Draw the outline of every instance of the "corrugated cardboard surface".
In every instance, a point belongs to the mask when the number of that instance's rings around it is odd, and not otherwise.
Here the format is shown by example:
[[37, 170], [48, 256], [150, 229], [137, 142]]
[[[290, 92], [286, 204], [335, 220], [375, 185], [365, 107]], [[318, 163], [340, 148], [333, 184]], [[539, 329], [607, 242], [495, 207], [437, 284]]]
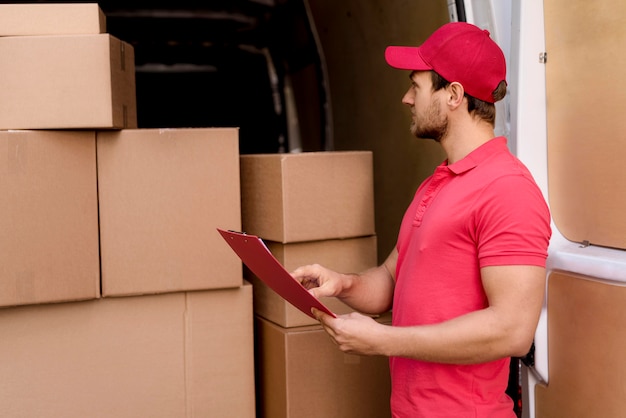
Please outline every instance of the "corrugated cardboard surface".
[[96, 166], [96, 135], [94, 131], [0, 131], [0, 232], [0, 306], [5, 306], [98, 298], [100, 275], [98, 229], [98, 212]]
[[261, 154], [241, 156], [242, 205], [242, 223], [244, 231], [267, 240], [285, 243], [375, 235], [372, 152], [368, 151], [335, 151], [331, 152], [311, 152], [288, 154]]
[[[360, 272], [377, 265], [376, 236], [340, 240], [340, 239], [286, 244], [271, 242], [266, 242], [267, 247], [287, 271], [291, 271], [302, 265], [317, 263], [339, 272]], [[315, 320], [303, 313], [281, 297], [262, 281], [249, 272], [249, 279], [254, 285], [254, 305], [256, 314], [277, 324], [284, 327], [292, 327], [317, 324]], [[337, 314], [345, 314], [354, 310], [336, 298], [321, 298], [322, 302]]]
[[0, 417], [25, 417], [104, 418], [171, 417], [254, 418], [255, 404], [252, 298], [250, 284], [237, 289], [119, 298], [105, 298], [94, 301], [0, 309], [0, 376]]
[[567, 239], [576, 242], [588, 241], [592, 244], [626, 249], [626, 171], [617, 159], [626, 154], [624, 106], [626, 99], [626, 55], [619, 52], [626, 48], [625, 2], [615, 1], [585, 2], [573, 2], [565, 0], [546, 0], [544, 4], [546, 47], [548, 55], [546, 70], [548, 158], [549, 201], [556, 226]]
[[547, 301], [549, 382], [547, 386], [536, 385], [536, 418], [578, 417], [583, 418], [610, 417], [622, 417], [626, 408], [625, 386], [626, 362], [624, 351], [626, 344], [626, 311], [624, 307], [626, 299], [626, 286], [622, 284], [612, 284], [596, 281], [592, 278], [563, 272], [553, 272], [548, 278], [548, 297]]
[[97, 3], [73, 4], [60, 4], [0, 4], [0, 36], [57, 35], [82, 34], [97, 34], [106, 32], [106, 17]]
[[[380, 356], [360, 356], [341, 353], [320, 325], [292, 328], [284, 328], [255, 315], [257, 382], [257, 418], [379, 418], [390, 417], [389, 399], [391, 392], [388, 358]], [[390, 316], [385, 316], [379, 322], [390, 323]]]
[[236, 229], [241, 226], [238, 136], [238, 128], [184, 128], [180, 129], [136, 129], [98, 132], [97, 140], [102, 276], [102, 296], [110, 296], [233, 287], [239, 287], [244, 279], [241, 262], [219, 235], [216, 228]]
[[0, 37], [0, 129], [117, 129], [137, 127], [134, 52], [133, 46], [108, 34], [92, 35], [26, 36]]

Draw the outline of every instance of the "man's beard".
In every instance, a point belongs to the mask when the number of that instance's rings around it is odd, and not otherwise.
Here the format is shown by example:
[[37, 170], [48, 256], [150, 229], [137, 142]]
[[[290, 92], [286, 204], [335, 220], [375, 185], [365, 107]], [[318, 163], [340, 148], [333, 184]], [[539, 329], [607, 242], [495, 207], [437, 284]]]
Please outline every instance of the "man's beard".
[[422, 120], [418, 120], [417, 114], [414, 121], [411, 125], [411, 131], [416, 138], [431, 139], [439, 143], [447, 133], [448, 129], [448, 119], [446, 115], [442, 117], [439, 111], [439, 105], [437, 101], [435, 101], [428, 108]]

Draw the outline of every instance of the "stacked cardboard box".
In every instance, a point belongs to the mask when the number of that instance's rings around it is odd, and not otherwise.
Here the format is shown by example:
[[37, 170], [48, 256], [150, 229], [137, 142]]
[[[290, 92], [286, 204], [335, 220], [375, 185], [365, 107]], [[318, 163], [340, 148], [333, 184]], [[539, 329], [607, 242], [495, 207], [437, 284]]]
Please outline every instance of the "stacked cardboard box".
[[113, 297], [81, 302], [31, 305], [0, 309], [0, 375], [0, 417], [118, 417], [125, 418], [148, 417], [254, 417], [253, 335], [250, 327], [252, 315], [252, 287], [247, 285], [239, 288], [208, 291], [169, 293], [128, 297]]
[[[293, 154], [266, 154], [242, 155], [240, 159], [241, 171], [241, 193], [242, 227], [244, 232], [262, 237], [276, 258], [290, 271], [303, 264], [318, 263], [341, 272], [357, 272], [376, 265], [377, 261], [374, 211], [372, 153], [368, 151], [336, 151], [332, 152], [313, 152]], [[299, 311], [265, 286], [261, 281], [251, 275], [246, 275], [255, 285], [255, 313], [284, 327], [316, 324], [314, 320]], [[322, 300], [336, 313], [347, 313], [352, 310], [335, 298]]]
[[255, 411], [253, 316], [252, 285], [243, 280], [242, 264], [223, 242], [215, 228], [236, 228], [241, 225], [238, 138], [237, 128], [138, 129], [136, 121], [133, 47], [106, 33], [104, 16], [97, 4], [0, 4], [0, 157], [0, 229], [0, 333], [3, 337], [0, 343], [0, 416], [254, 417]]
[[[339, 272], [359, 272], [377, 265], [376, 239], [374, 221], [373, 166], [371, 151], [336, 151], [292, 154], [262, 154], [241, 156], [242, 231], [261, 237], [275, 257], [290, 271], [304, 264], [318, 263]], [[258, 278], [246, 270], [245, 277], [253, 283], [255, 321], [258, 415], [267, 418], [336, 417], [346, 418], [381, 417], [389, 416], [390, 383], [387, 358], [349, 355], [340, 352], [316, 321], [287, 302]], [[338, 314], [352, 312], [351, 308], [334, 298], [322, 298], [325, 305]], [[388, 315], [376, 319], [383, 323], [391, 322]]]
[[105, 32], [106, 22], [97, 4], [0, 4], [0, 77], [0, 129], [117, 129], [137, 127], [135, 84], [134, 49], [131, 45]]
[[[257, 381], [258, 417], [315, 418], [319, 417], [338, 418], [379, 418], [390, 417], [389, 399], [390, 395], [390, 382], [387, 358], [376, 356], [363, 356], [341, 353], [319, 325], [313, 325], [289, 328], [282, 327], [257, 315], [255, 316]], [[381, 323], [390, 324], [390, 317], [386, 315], [378, 319]]]
[[97, 180], [96, 175], [96, 135], [94, 131], [25, 131], [0, 131], [0, 193], [3, 203], [0, 207], [0, 274], [0, 306], [93, 299], [100, 296], [100, 283]]
[[242, 264], [223, 241], [216, 228], [239, 228], [241, 223], [238, 138], [238, 130], [234, 128], [181, 128], [177, 129], [130, 129], [115, 131], [99, 131], [97, 135], [98, 181], [102, 275], [102, 293], [104, 297], [239, 287], [243, 282]]

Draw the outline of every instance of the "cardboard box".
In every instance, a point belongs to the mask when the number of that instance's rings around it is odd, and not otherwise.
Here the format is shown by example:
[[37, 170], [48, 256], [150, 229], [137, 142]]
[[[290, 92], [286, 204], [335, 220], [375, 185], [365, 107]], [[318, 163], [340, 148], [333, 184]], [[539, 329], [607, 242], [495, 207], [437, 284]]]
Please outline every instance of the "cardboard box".
[[252, 287], [248, 283], [240, 288], [233, 289], [120, 298], [106, 298], [93, 301], [0, 309], [0, 375], [0, 417], [62, 417], [66, 418], [103, 417], [129, 418], [144, 417], [255, 417], [255, 400], [252, 295]]
[[243, 274], [241, 261], [222, 239], [216, 228], [237, 229], [241, 224], [238, 136], [238, 128], [184, 128], [180, 129], [136, 129], [113, 131], [98, 131], [97, 137], [102, 283], [102, 296], [116, 296], [235, 287], [241, 286]]
[[107, 34], [97, 35], [35, 36], [0, 37], [0, 129], [112, 129], [133, 128], [137, 126], [134, 55], [133, 46]]
[[[377, 243], [376, 236], [338, 240], [330, 240], [285, 244], [273, 242], [266, 242], [267, 247], [287, 271], [291, 271], [302, 265], [317, 263], [339, 272], [360, 272], [377, 265]], [[303, 313], [284, 299], [263, 282], [246, 270], [246, 276], [254, 285], [254, 308], [256, 314], [277, 324], [284, 327], [292, 327], [317, 324], [318, 322]], [[321, 298], [322, 302], [337, 314], [345, 314], [354, 310], [336, 298]]]
[[[388, 358], [380, 356], [361, 356], [342, 353], [319, 325], [293, 328], [284, 328], [255, 315], [257, 390], [257, 418], [382, 418], [391, 416], [389, 401], [391, 391]], [[386, 316], [380, 320], [384, 323], [390, 323], [390, 318]]]
[[98, 34], [106, 32], [106, 17], [97, 3], [71, 4], [0, 4], [0, 36], [47, 35], [66, 35], [89, 34]]
[[373, 170], [372, 152], [368, 151], [336, 151], [332, 152], [309, 152], [294, 154], [254, 154], [241, 156], [242, 206], [242, 222], [244, 231], [267, 240], [286, 243], [375, 235], [374, 216]]
[[99, 282], [100, 277], [96, 164], [96, 136], [94, 131], [0, 131], [0, 194], [2, 201], [0, 205], [0, 291], [0, 306], [6, 306], [91, 299], [100, 297]]

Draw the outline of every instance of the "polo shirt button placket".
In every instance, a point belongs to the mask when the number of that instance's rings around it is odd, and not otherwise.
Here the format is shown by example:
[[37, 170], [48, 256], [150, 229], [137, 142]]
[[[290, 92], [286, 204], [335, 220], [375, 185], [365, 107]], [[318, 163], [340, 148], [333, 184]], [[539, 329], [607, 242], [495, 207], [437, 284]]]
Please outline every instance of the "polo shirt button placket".
[[452, 179], [453, 173], [449, 170], [448, 166], [443, 165], [438, 167], [437, 167], [428, 186], [427, 187], [421, 200], [417, 207], [413, 222], [413, 227], [420, 227], [422, 222], [423, 216], [430, 205], [441, 189]]

